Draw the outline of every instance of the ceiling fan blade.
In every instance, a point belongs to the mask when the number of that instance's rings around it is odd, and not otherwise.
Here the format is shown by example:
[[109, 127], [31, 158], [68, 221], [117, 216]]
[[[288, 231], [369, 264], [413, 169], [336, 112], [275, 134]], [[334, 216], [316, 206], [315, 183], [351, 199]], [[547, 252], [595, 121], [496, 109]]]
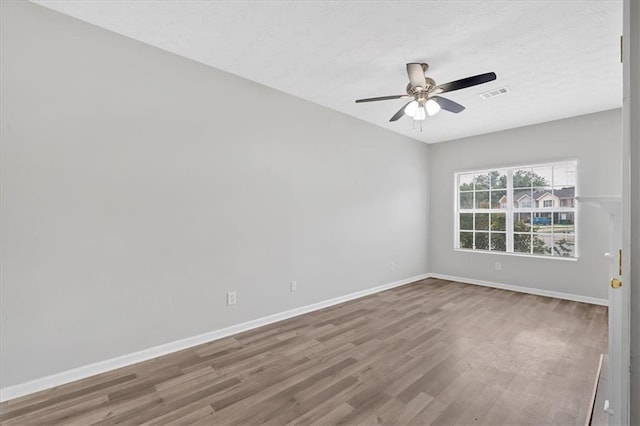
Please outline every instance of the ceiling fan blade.
[[438, 93], [443, 93], [462, 89], [489, 82], [495, 80], [497, 77], [494, 72], [489, 72], [491, 73], [487, 73], [465, 78], [436, 86], [431, 92]]
[[389, 121], [392, 122], [396, 121], [404, 115], [405, 115], [405, 109], [413, 100], [404, 105], [391, 117]]
[[407, 72], [412, 88], [421, 87], [426, 89], [426, 83], [424, 70], [421, 63], [409, 63], [406, 64]]
[[464, 106], [458, 103], [446, 98], [439, 96], [434, 96], [430, 98], [434, 100], [439, 104], [441, 108], [449, 112], [458, 113], [464, 110], [465, 108]]
[[406, 95], [396, 95], [379, 97], [369, 98], [359, 99], [355, 101], [357, 103], [370, 102], [387, 100], [391, 100], [395, 99], [406, 98], [410, 96]]

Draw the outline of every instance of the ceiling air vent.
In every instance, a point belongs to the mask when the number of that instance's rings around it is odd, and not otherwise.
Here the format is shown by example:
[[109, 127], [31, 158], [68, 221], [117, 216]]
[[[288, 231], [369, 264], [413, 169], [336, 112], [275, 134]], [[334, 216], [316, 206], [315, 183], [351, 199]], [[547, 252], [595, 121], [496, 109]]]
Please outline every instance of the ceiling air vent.
[[502, 87], [500, 88], [494, 89], [486, 92], [480, 93], [479, 96], [483, 99], [487, 99], [491, 98], [508, 93], [509, 89], [506, 87]]

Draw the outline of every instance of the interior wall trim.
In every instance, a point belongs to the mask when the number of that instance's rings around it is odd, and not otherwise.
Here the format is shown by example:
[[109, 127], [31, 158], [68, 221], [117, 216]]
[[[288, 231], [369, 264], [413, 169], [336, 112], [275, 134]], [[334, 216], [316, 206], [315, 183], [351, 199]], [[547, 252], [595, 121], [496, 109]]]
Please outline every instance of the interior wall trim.
[[536, 295], [592, 304], [605, 306], [609, 305], [608, 299], [604, 299], [559, 292], [521, 286], [500, 283], [469, 278], [436, 273], [430, 273], [429, 276], [433, 278], [459, 282], [463, 283], [508, 290], [516, 292]]
[[428, 273], [396, 281], [345, 295], [278, 313], [235, 325], [153, 347], [136, 352], [105, 360], [72, 369], [19, 384], [0, 389], [0, 402], [2, 402], [79, 380], [182, 350], [266, 325], [366, 296], [397, 287], [413, 283], [431, 277]]

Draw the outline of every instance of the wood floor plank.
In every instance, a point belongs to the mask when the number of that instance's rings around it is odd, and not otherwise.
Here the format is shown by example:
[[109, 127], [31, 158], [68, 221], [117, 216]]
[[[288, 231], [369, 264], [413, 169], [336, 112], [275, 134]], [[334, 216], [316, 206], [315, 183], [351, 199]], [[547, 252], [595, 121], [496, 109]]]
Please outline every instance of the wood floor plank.
[[392, 424], [582, 424], [588, 409], [592, 382], [599, 360], [607, 345], [607, 311], [604, 307], [434, 279], [428, 279], [241, 333], [168, 355], [0, 404], [1, 425], [136, 424], [158, 425], [189, 424], [222, 425], [269, 424], [279, 425]]

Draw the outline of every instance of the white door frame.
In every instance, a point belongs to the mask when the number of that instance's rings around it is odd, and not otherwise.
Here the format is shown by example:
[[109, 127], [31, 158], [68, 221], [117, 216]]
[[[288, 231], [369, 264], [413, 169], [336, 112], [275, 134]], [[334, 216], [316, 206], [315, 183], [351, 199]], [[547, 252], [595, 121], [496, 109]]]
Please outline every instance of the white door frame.
[[630, 12], [631, 0], [623, 0], [623, 40], [626, 41], [622, 54], [623, 78], [623, 103], [622, 114], [623, 132], [621, 168], [622, 168], [621, 219], [620, 229], [622, 256], [622, 270], [619, 275], [624, 285], [619, 289], [610, 291], [610, 310], [609, 319], [614, 322], [613, 326], [618, 329], [608, 338], [613, 341], [609, 348], [610, 366], [619, 371], [610, 371], [611, 391], [610, 397], [614, 400], [613, 411], [609, 418], [609, 425], [630, 425], [630, 315], [631, 287], [630, 273], [631, 247], [630, 243], [631, 233], [631, 201], [630, 197], [631, 175], [631, 167], [639, 167], [638, 163], [632, 165], [631, 154], [631, 111], [630, 98], [631, 62], [630, 57], [631, 49], [629, 48], [631, 16]]

